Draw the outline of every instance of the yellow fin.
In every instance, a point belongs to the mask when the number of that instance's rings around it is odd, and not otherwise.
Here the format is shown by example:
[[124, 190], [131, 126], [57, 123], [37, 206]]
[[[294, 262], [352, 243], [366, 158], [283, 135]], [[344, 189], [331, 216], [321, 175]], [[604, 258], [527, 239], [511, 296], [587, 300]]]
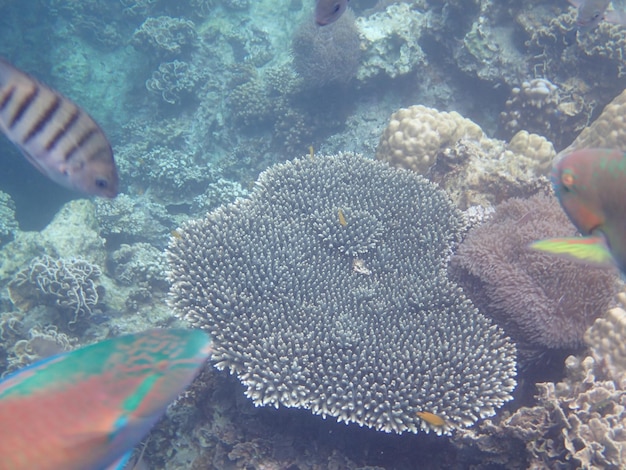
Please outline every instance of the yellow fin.
[[607, 247], [603, 237], [594, 235], [595, 236], [546, 239], [534, 242], [529, 245], [531, 249], [545, 252], [553, 254], [576, 261], [580, 261], [600, 265], [614, 265], [613, 257]]

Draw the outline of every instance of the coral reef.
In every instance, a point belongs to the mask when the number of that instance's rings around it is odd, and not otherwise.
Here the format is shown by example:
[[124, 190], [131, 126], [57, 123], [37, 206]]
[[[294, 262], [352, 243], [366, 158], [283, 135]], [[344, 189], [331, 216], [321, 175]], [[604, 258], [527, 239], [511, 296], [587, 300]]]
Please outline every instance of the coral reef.
[[455, 112], [447, 113], [419, 105], [400, 110], [393, 114], [387, 127], [381, 137], [375, 157], [398, 167], [410, 169], [423, 173], [446, 190], [458, 206], [464, 209], [474, 205], [490, 206], [513, 196], [527, 196], [549, 185], [547, 179], [538, 177], [547, 174], [555, 154], [552, 144], [539, 135], [521, 131], [513, 137], [508, 145], [503, 141], [488, 138], [477, 124]]
[[161, 63], [156, 71], [152, 72], [152, 77], [146, 81], [146, 88], [150, 91], [162, 97], [163, 101], [170, 104], [179, 104], [187, 102], [189, 98], [193, 96], [202, 77], [198, 72], [194, 65], [183, 61], [175, 60], [174, 61]]
[[607, 309], [615, 290], [617, 278], [613, 270], [585, 265], [528, 249], [528, 243], [545, 238], [574, 236], [576, 231], [562, 211], [556, 198], [539, 193], [529, 199], [511, 199], [497, 206], [494, 214], [488, 221], [470, 231], [453, 257], [452, 265], [469, 296], [482, 311], [487, 312], [524, 350], [571, 349], [582, 347], [585, 330]]
[[598, 118], [590, 125], [584, 129], [568, 148], [562, 151], [563, 154], [577, 149], [596, 147], [618, 149], [626, 152], [626, 89], [606, 106]]
[[355, 77], [360, 61], [361, 53], [359, 35], [355, 23], [354, 15], [349, 9], [335, 22], [322, 28], [315, 24], [312, 18], [307, 18], [300, 25], [294, 34], [291, 46], [292, 50], [294, 67], [303, 80], [306, 86], [314, 88], [330, 84], [345, 84]]
[[408, 3], [388, 4], [384, 9], [369, 16], [365, 16], [357, 18], [357, 24], [362, 41], [363, 57], [357, 73], [358, 81], [365, 82], [383, 76], [391, 78], [396, 78], [405, 75], [426, 65], [427, 61], [424, 52], [419, 43], [422, 33], [428, 26], [427, 15]]
[[100, 233], [109, 241], [115, 240], [119, 243], [147, 242], [157, 245], [162, 244], [171, 230], [171, 228], [176, 226], [176, 219], [168, 213], [166, 209], [160, 204], [141, 198], [136, 199], [124, 194], [120, 194], [113, 200], [99, 199], [95, 201], [96, 214], [101, 228]]
[[624, 433], [626, 421], [626, 352], [624, 348], [626, 339], [626, 295], [622, 293], [618, 297], [622, 306], [609, 310], [605, 316], [597, 319], [584, 335], [585, 342], [588, 346], [587, 352], [580, 356], [569, 356], [565, 362], [566, 378], [558, 383], [549, 382], [537, 384], [539, 392], [536, 406], [520, 408], [512, 414], [506, 413], [493, 420], [488, 420], [473, 429], [460, 430], [454, 438], [455, 444], [462, 448], [478, 448], [482, 453], [481, 462], [499, 463], [509, 468], [583, 468], [596, 470], [612, 468], [623, 468], [626, 463], [626, 451]]
[[35, 305], [42, 304], [54, 305], [67, 317], [65, 323], [71, 331], [78, 322], [92, 315], [98, 304], [102, 293], [98, 281], [102, 273], [99, 267], [85, 260], [77, 259], [54, 259], [45, 255], [33, 259], [27, 267], [17, 273], [8, 286], [11, 299], [17, 308], [26, 311]]
[[[577, 95], [568, 94], [546, 79], [536, 78], [522, 83], [520, 87], [514, 87], [511, 91], [511, 95], [505, 103], [505, 110], [500, 113], [501, 130], [506, 138], [510, 138], [518, 132], [523, 131], [539, 134], [547, 138], [560, 149], [571, 142], [570, 132], [563, 134], [563, 129], [582, 129], [586, 123], [590, 110], [585, 110], [583, 100]], [[574, 127], [574, 118], [579, 117], [578, 127]]]
[[147, 52], [150, 57], [166, 60], [172, 58], [179, 57], [182, 53], [190, 51], [193, 47], [197, 37], [196, 31], [193, 22], [180, 18], [173, 18], [168, 16], [148, 17], [139, 28], [134, 32], [131, 44], [137, 49]]
[[0, 282], [6, 282], [34, 258], [43, 254], [56, 258], [79, 258], [84, 259], [95, 265], [104, 266], [106, 261], [105, 240], [100, 236], [98, 223], [96, 219], [94, 204], [88, 200], [76, 200], [65, 204], [50, 223], [40, 232], [28, 232], [16, 231], [13, 240], [4, 246], [0, 252]]
[[[77, 340], [58, 330], [55, 326], [51, 325], [43, 327], [35, 325], [30, 327], [23, 335], [24, 339], [19, 339], [11, 343], [11, 346], [7, 348], [7, 362], [6, 369], [1, 373], [4, 375], [25, 367], [38, 360], [71, 350], [78, 343]], [[3, 335], [0, 335], [0, 339], [5, 339]], [[17, 325], [13, 328], [20, 328]]]
[[[214, 338], [216, 367], [236, 373], [254, 404], [306, 408], [315, 413], [389, 432], [418, 431], [445, 433], [491, 415], [510, 398], [515, 384], [514, 348], [500, 330], [478, 312], [446, 274], [447, 259], [462, 227], [462, 217], [442, 191], [419, 176], [350, 154], [327, 157], [317, 156], [275, 166], [263, 173], [249, 198], [215, 210], [206, 219], [187, 222], [169, 245], [171, 302], [177, 314], [195, 326], [208, 329]], [[434, 413], [445, 420], [441, 425], [419, 417], [420, 412]]]
[[461, 139], [479, 142], [485, 137], [481, 129], [477, 124], [455, 112], [444, 112], [419, 105], [401, 109], [391, 115], [389, 124], [382, 135], [375, 155], [378, 160], [386, 161], [395, 166], [413, 170], [420, 174], [426, 174], [435, 163], [435, 159], [441, 149], [452, 145]]
[[18, 224], [15, 215], [15, 204], [9, 194], [0, 191], [0, 243], [4, 244], [10, 239], [18, 228]]

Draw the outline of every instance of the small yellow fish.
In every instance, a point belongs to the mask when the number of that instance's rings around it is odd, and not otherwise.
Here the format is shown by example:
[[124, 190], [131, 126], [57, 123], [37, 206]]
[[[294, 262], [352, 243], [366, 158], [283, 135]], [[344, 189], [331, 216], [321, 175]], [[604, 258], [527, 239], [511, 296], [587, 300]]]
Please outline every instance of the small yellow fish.
[[314, 161], [314, 150], [313, 146], [309, 146], [309, 157], [311, 161]]
[[181, 232], [179, 230], [175, 229], [170, 232], [170, 235], [175, 239], [181, 240], [182, 238]]
[[431, 425], [440, 427], [445, 425], [445, 420], [441, 416], [428, 412], [419, 411], [415, 414], [421, 419], [425, 421]]
[[347, 222], [344, 214], [341, 208], [339, 208], [338, 211], [338, 217], [340, 225], [343, 227], [347, 226]]

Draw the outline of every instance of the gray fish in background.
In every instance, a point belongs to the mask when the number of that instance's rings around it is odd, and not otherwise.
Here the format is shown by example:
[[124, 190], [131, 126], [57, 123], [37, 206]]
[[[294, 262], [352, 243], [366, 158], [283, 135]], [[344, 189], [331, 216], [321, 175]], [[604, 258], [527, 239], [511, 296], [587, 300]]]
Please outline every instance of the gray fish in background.
[[118, 191], [118, 176], [111, 147], [102, 130], [88, 114], [67, 98], [0, 58], [0, 129], [22, 152], [25, 157], [44, 174], [54, 181], [64, 186], [89, 194], [111, 198], [116, 196]]
[[585, 30], [593, 30], [602, 20], [612, 23], [626, 25], [626, 12], [617, 9], [615, 3], [612, 11], [608, 12], [606, 11], [612, 1], [608, 0], [569, 0], [570, 3], [578, 9], [577, 19], [576, 22], [579, 27]]
[[316, 0], [315, 17], [316, 23], [321, 26], [327, 25], [336, 21], [345, 11], [350, 0]]

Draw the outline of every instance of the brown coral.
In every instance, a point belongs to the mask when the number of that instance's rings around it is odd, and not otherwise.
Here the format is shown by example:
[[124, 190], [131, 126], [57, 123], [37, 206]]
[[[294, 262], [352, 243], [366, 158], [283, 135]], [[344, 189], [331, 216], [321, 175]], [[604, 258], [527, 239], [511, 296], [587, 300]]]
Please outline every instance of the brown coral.
[[381, 137], [376, 153], [376, 158], [390, 163], [394, 166], [413, 170], [420, 174], [425, 174], [435, 162], [437, 155], [441, 149], [452, 145], [461, 139], [468, 139], [479, 141], [485, 137], [480, 127], [469, 119], [465, 119], [458, 112], [441, 112], [435, 109], [419, 105], [401, 109], [392, 114], [388, 126]]
[[490, 313], [505, 330], [523, 345], [536, 349], [568, 349], [582, 346], [584, 332], [608, 306], [611, 299], [616, 277], [613, 271], [580, 264], [528, 249], [528, 243], [543, 238], [572, 236], [577, 232], [562, 211], [556, 198], [539, 194], [527, 200], [513, 199], [498, 206], [492, 219], [471, 231], [459, 248], [453, 264], [469, 288], [470, 296], [486, 312]]

